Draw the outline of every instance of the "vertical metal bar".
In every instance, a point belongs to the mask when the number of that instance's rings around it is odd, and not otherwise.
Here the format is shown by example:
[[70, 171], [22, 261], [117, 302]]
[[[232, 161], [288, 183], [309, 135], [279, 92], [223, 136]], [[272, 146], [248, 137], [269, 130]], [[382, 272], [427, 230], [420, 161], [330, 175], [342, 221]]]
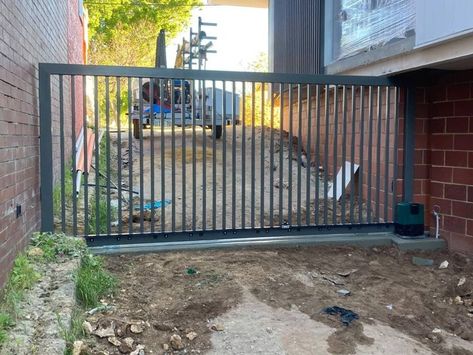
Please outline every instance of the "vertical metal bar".
[[255, 94], [255, 84], [256, 83], [252, 82], [252, 97], [251, 120], [251, 214], [251, 228], [254, 229], [255, 225], [255, 103], [256, 99]]
[[318, 225], [319, 223], [320, 184], [320, 122], [321, 118], [320, 114], [321, 108], [321, 102], [320, 87], [318, 84], [316, 87], [316, 131], [315, 138], [316, 142], [315, 151], [315, 198], [314, 202], [315, 206], [314, 211], [315, 224]]
[[63, 80], [63, 75], [59, 75], [59, 105], [60, 115], [59, 119], [60, 131], [60, 161], [61, 183], [61, 229], [64, 234], [65, 232], [66, 224], [65, 217], [66, 213], [65, 182], [65, 161], [64, 128], [64, 103]]
[[[197, 205], [196, 194], [197, 187], [196, 170], [196, 99], [195, 80], [192, 80], [192, 231], [196, 231], [196, 209]], [[190, 66], [192, 66], [192, 58], [190, 58]]]
[[273, 197], [274, 191], [274, 93], [275, 95], [274, 87], [274, 83], [270, 83], [270, 93], [271, 97], [270, 106], [270, 183], [269, 190], [270, 188], [269, 205], [269, 224], [272, 229], [274, 227], [274, 223], [273, 219], [274, 217], [274, 195]]
[[246, 184], [246, 83], [242, 81], [242, 132], [241, 145], [241, 149], [242, 155], [241, 153], [242, 160], [241, 167], [242, 171], [241, 178], [242, 182], [241, 187], [242, 187], [241, 194], [241, 228], [245, 230], [246, 224], [245, 218], [246, 214], [246, 204], [245, 200]]
[[301, 84], [298, 84], [298, 125], [297, 160], [297, 218], [297, 226], [301, 226], [302, 222], [301, 217], [301, 191], [302, 179], [301, 175], [302, 155], [302, 88]]
[[330, 88], [328, 84], [325, 87], [325, 146], [324, 169], [324, 224], [327, 225], [328, 223], [328, 172], [329, 143], [330, 111], [330, 99], [329, 101], [330, 93]]
[[[132, 235], [133, 229], [133, 173], [133, 141], [132, 130], [133, 126], [132, 109], [132, 98], [131, 100], [132, 91], [131, 78], [128, 76], [127, 83], [128, 119], [128, 187], [129, 191], [128, 198], [129, 199], [128, 204], [129, 211], [128, 220], [128, 232]], [[97, 209], [98, 212], [98, 206]]]
[[[202, 230], [206, 230], [206, 200], [207, 196], [206, 177], [207, 164], [206, 149], [206, 133], [205, 129], [206, 111], [206, 93], [205, 80], [202, 83], [202, 90], [201, 94], [202, 100], [201, 108], [202, 112], [202, 125], [203, 131], [202, 129], [203, 147], [203, 162], [202, 173], [203, 177], [202, 196]], [[200, 63], [200, 58], [199, 61]]]
[[338, 122], [338, 95], [339, 87], [335, 85], [334, 92], [334, 122], [333, 155], [333, 190], [332, 203], [333, 213], [332, 217], [333, 221], [332, 222], [334, 225], [337, 224], [337, 187], [337, 174], [338, 162], [337, 164], [338, 158]]
[[265, 148], [264, 150], [265, 142], [265, 127], [264, 123], [265, 115], [265, 102], [264, 98], [265, 92], [265, 83], [261, 81], [261, 120], [260, 124], [261, 126], [260, 157], [261, 158], [260, 163], [261, 164], [260, 169], [260, 225], [263, 229], [265, 224], [264, 219], [264, 209], [265, 189], [264, 185], [265, 173]]
[[372, 172], [372, 157], [373, 139], [372, 135], [373, 131], [373, 88], [371, 85], [369, 88], [369, 104], [368, 111], [369, 119], [368, 148], [368, 167], [367, 178], [368, 182], [367, 191], [367, 223], [372, 223], [372, 216], [371, 209], [372, 205], [371, 200], [371, 194]]
[[364, 101], [365, 103], [364, 95], [365, 97], [365, 87], [361, 85], [360, 92], [360, 133], [359, 160], [360, 164], [359, 169], [358, 203], [359, 211], [359, 217], [358, 221], [361, 225], [363, 222], [363, 181], [364, 159], [364, 142], [365, 130], [364, 126], [365, 112]]
[[140, 121], [139, 128], [139, 134], [140, 138], [139, 145], [140, 152], [139, 161], [139, 178], [140, 190], [139, 188], [140, 194], [140, 232], [143, 233], [144, 231], [144, 158], [143, 154], [144, 150], [143, 143], [144, 138], [143, 137], [143, 116], [144, 108], [142, 88], [143, 86], [142, 78], [139, 78], [139, 117]]
[[[181, 230], [183, 231], [187, 229], [186, 224], [186, 210], [187, 206], [186, 195], [186, 156], [187, 152], [186, 141], [186, 114], [187, 112], [186, 107], [186, 103], [187, 99], [184, 79], [181, 79], [181, 91], [180, 96], [181, 100], [180, 104], [181, 112], [181, 148], [182, 154], [181, 158], [182, 162], [182, 184], [181, 188], [182, 202], [182, 211]], [[183, 64], [184, 67], [184, 61]]]
[[[171, 101], [171, 184], [172, 188], [171, 195], [172, 193], [171, 201], [172, 199], [171, 210], [172, 214], [171, 219], [171, 231], [175, 233], [176, 227], [176, 173], [176, 142], [175, 129], [176, 125], [175, 116], [175, 94], [174, 79], [170, 79]], [[163, 208], [164, 206], [164, 200], [163, 203]]]
[[216, 231], [216, 222], [217, 200], [216, 194], [217, 192], [217, 161], [216, 138], [216, 126], [217, 128], [216, 121], [216, 92], [215, 79], [212, 83], [212, 229]]
[[106, 77], [105, 79], [106, 99], [105, 97], [106, 103], [106, 174], [107, 178], [106, 187], [106, 194], [107, 216], [106, 220], [107, 222], [107, 234], [111, 234], [111, 199], [110, 201], [111, 193], [111, 176], [110, 155], [111, 151], [110, 150], [110, 96], [109, 77]]
[[76, 104], [75, 100], [76, 96], [75, 85], [75, 76], [71, 75], [71, 128], [72, 132], [71, 137], [71, 143], [72, 167], [71, 165], [72, 173], [73, 190], [72, 193], [72, 203], [73, 211], [72, 209], [73, 236], [77, 236], [77, 180], [76, 157], [77, 152], [76, 141]]
[[311, 158], [312, 154], [311, 152], [312, 144], [311, 140], [312, 126], [312, 99], [311, 86], [309, 83], [307, 86], [307, 133], [306, 156], [307, 159], [306, 164], [306, 225], [310, 225], [310, 219], [311, 215], [310, 211], [311, 181]]
[[94, 75], [94, 114], [95, 136], [95, 208], [95, 234], [100, 234], [99, 226], [100, 220], [100, 214], [98, 213], [100, 206], [100, 162], [99, 155], [100, 151], [99, 128], [99, 111], [98, 88], [98, 77]]
[[398, 162], [398, 146], [399, 124], [399, 88], [395, 86], [394, 91], [394, 103], [395, 101], [394, 110], [394, 134], [393, 157], [393, 170], [392, 193], [392, 219], [395, 220], [395, 209], [397, 202], [397, 188], [398, 166], [397, 168]]
[[40, 200], [41, 208], [41, 232], [54, 232], [53, 197], [53, 169], [52, 138], [51, 96], [51, 88], [50, 75], [40, 63], [39, 68], [39, 92], [40, 98], [39, 102], [40, 106], [40, 163], [41, 185], [40, 190], [41, 196]]
[[351, 88], [352, 93], [351, 98], [351, 143], [350, 176], [350, 224], [354, 224], [354, 206], [355, 184], [355, 178], [354, 174], [355, 172], [354, 168], [355, 160], [355, 131], [356, 131], [355, 127], [356, 115], [356, 101], [355, 103], [356, 95], [356, 89], [354, 85]]
[[[151, 184], [150, 188], [151, 200], [151, 223], [150, 230], [153, 234], [155, 231], [155, 222], [156, 218], [155, 203], [155, 156], [155, 138], [154, 125], [155, 121], [154, 104], [154, 95], [155, 97], [154, 88], [154, 78], [149, 78], [149, 110], [150, 132], [150, 174]], [[164, 206], [161, 207], [164, 208]]]
[[404, 163], [403, 170], [404, 168], [403, 177], [403, 202], [412, 202], [413, 198], [414, 168], [415, 140], [415, 128], [416, 100], [416, 89], [413, 85], [406, 88], [405, 101], [405, 111], [404, 134]]
[[386, 86], [386, 115], [385, 120], [386, 124], [385, 133], [386, 137], [385, 138], [385, 166], [384, 197], [384, 222], [388, 222], [388, 200], [389, 178], [389, 155], [390, 133], [390, 94], [391, 88]]
[[292, 165], [292, 160], [293, 138], [293, 112], [292, 97], [293, 91], [292, 84], [288, 84], [289, 96], [288, 101], [289, 113], [289, 138], [288, 169], [288, 225], [291, 226], [292, 224]]
[[160, 165], [161, 173], [161, 220], [161, 232], [164, 233], [166, 229], [165, 220], [165, 210], [164, 206], [165, 202], [165, 182], [166, 178], [165, 173], [165, 133], [164, 129], [165, 125], [164, 110], [164, 91], [165, 87], [163, 79], [159, 79], [160, 95], [160, 99], [159, 103], [160, 107], [160, 153], [160, 162], [161, 161]]
[[237, 142], [236, 131], [236, 104], [235, 87], [235, 83], [233, 80], [232, 85], [232, 229], [235, 230], [236, 228], [236, 146]]
[[118, 202], [118, 233], [122, 235], [122, 174], [122, 155], [121, 148], [122, 150], [121, 143], [122, 143], [121, 138], [121, 121], [120, 123], [121, 117], [121, 88], [120, 77], [116, 77], [117, 83], [117, 127], [118, 133], [117, 138], [118, 162], [117, 166], [117, 170]]
[[83, 164], [84, 188], [84, 235], [88, 237], [89, 231], [89, 210], [88, 183], [88, 165], [89, 165], [87, 153], [88, 151], [88, 147], [87, 130], [88, 132], [87, 123], [87, 107], [86, 80], [86, 76], [82, 76], [82, 88], [83, 110], [82, 115], [83, 137], [83, 152], [84, 150]]
[[279, 143], [279, 224], [281, 227], [284, 223], [283, 214], [283, 179], [284, 177], [283, 172], [284, 154], [283, 156], [284, 150], [283, 130], [284, 128], [284, 84], [280, 83], [279, 95], [280, 97], [280, 112]]
[[224, 80], [222, 83], [222, 132], [222, 165], [223, 166], [222, 173], [222, 229], [225, 230], [226, 228], [226, 203], [227, 205], [226, 196], [226, 191], [227, 187], [226, 178], [226, 166], [227, 164], [226, 153], [227, 138], [226, 129], [226, 83]]
[[347, 89], [345, 85], [343, 87], [342, 110], [343, 123], [342, 142], [342, 158], [341, 163], [342, 169], [341, 202], [341, 219], [340, 223], [345, 225], [346, 219], [346, 191], [345, 187], [346, 175], [346, 152], [347, 130]]
[[380, 185], [381, 163], [381, 139], [382, 117], [382, 108], [381, 104], [382, 96], [382, 91], [380, 86], [376, 89], [378, 90], [377, 101], [377, 146], [376, 155], [377, 153], [376, 160], [376, 197], [375, 216], [376, 222], [379, 223], [380, 221], [380, 190], [381, 186]]

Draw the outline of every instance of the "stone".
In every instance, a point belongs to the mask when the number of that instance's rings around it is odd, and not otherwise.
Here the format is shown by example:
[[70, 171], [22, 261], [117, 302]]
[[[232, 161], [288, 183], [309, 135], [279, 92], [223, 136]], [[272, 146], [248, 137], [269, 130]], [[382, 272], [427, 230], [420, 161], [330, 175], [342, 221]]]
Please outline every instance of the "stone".
[[468, 307], [472, 307], [473, 305], [473, 299], [464, 299], [463, 301], [465, 306]]
[[412, 258], [412, 262], [414, 265], [423, 266], [432, 266], [434, 262], [433, 259], [429, 259], [413, 256]]
[[81, 355], [82, 349], [83, 351], [84, 343], [84, 342], [79, 340], [78, 341], [74, 341], [73, 346], [72, 355]]
[[463, 301], [461, 297], [460, 296], [456, 296], [454, 300], [454, 303], [457, 305], [462, 305], [463, 303]]
[[339, 289], [341, 290], [337, 290], [337, 294], [341, 295], [342, 296], [348, 296], [352, 293], [349, 290], [345, 289]]
[[114, 326], [113, 322], [109, 327], [101, 328], [98, 329], [93, 332], [93, 334], [101, 338], [110, 337], [114, 337], [115, 335]]
[[466, 281], [466, 278], [465, 277], [461, 277], [458, 282], [457, 285], [457, 287], [460, 287], [464, 285]]
[[162, 346], [164, 351], [168, 351], [169, 349], [169, 345], [166, 343], [165, 342]]
[[222, 331], [224, 330], [224, 326], [222, 324], [218, 323], [217, 324], [213, 324], [211, 327], [211, 330], [218, 331]]
[[30, 257], [42, 257], [44, 255], [44, 251], [41, 248], [37, 247], [32, 247], [27, 251], [27, 255]]
[[171, 347], [175, 350], [182, 350], [184, 347], [184, 343], [183, 345], [182, 339], [179, 335], [175, 334], [173, 334], [170, 338], [170, 343]]
[[193, 331], [191, 333], [190, 331], [187, 335], [186, 333], [186, 337], [191, 341], [193, 340], [197, 337], [197, 333]]
[[121, 344], [119, 347], [119, 351], [127, 354], [133, 351], [134, 338], [128, 337], [124, 339], [123, 339]]
[[359, 270], [357, 269], [351, 269], [353, 270], [348, 270], [340, 272], [337, 272], [338, 275], [343, 277], [347, 277], [356, 272], [357, 271]]
[[143, 345], [138, 344], [135, 350], [129, 353], [131, 354], [128, 355], [144, 355], [145, 353], [144, 348], [145, 350], [145, 346]]
[[108, 342], [117, 347], [118, 347], [122, 344], [120, 340], [117, 337], [113, 336], [107, 338]]
[[443, 261], [439, 266], [439, 269], [444, 269], [448, 268], [449, 262], [447, 260]]
[[441, 333], [442, 331], [442, 330], [438, 328], [434, 328], [432, 331], [432, 333], [437, 334]]
[[89, 335], [93, 333], [94, 331], [94, 329], [90, 322], [86, 321], [85, 320], [82, 324], [82, 328], [87, 335]]
[[130, 330], [132, 333], [139, 334], [143, 332], [144, 330], [144, 326], [141, 324], [132, 324], [130, 328]]

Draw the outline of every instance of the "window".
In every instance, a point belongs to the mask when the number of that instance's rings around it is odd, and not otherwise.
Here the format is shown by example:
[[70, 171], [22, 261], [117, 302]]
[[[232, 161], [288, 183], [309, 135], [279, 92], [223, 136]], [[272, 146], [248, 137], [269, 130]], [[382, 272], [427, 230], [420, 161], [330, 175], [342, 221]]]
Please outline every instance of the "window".
[[415, 0], [335, 0], [326, 2], [325, 15], [325, 61], [326, 65], [347, 57], [378, 48], [407, 37], [414, 35], [415, 21]]

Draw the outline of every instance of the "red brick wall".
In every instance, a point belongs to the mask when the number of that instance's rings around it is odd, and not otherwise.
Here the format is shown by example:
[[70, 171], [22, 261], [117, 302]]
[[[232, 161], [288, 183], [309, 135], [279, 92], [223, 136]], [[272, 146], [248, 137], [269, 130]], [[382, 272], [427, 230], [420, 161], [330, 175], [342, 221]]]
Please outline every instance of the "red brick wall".
[[[361, 97], [361, 90], [358, 86], [355, 90], [355, 116], [352, 109], [352, 87], [346, 87], [346, 123], [344, 123], [343, 98], [343, 89], [339, 86], [337, 94], [337, 124], [335, 124], [335, 103], [334, 88], [329, 89], [328, 126], [326, 116], [326, 97], [325, 89], [320, 87], [320, 112], [319, 159], [321, 167], [325, 167], [325, 150], [328, 149], [328, 175], [331, 180], [334, 175], [334, 162], [336, 162], [336, 174], [343, 165], [344, 161], [352, 161], [359, 165], [362, 172], [362, 196], [366, 201], [370, 190], [369, 202], [371, 200], [371, 222], [392, 221], [392, 185], [394, 177], [394, 162], [395, 152], [394, 148], [396, 95], [393, 87], [389, 91], [389, 113], [387, 109], [387, 92], [385, 87], [380, 88], [381, 95], [380, 108], [378, 113], [378, 88], [373, 86], [372, 91], [371, 131], [370, 131], [369, 88], [364, 88], [363, 101]], [[305, 151], [309, 132], [311, 136], [311, 161], [315, 162], [316, 143], [317, 109], [316, 87], [311, 88], [311, 128], [308, 124], [307, 103], [307, 90], [304, 86], [301, 97], [302, 110], [302, 132], [301, 139]], [[398, 134], [398, 179], [397, 190], [398, 200], [402, 193], [403, 134]], [[292, 119], [293, 135], [297, 137], [299, 124], [298, 117], [298, 94], [296, 89], [292, 97], [293, 108]], [[290, 115], [289, 108], [289, 97], [287, 93], [284, 98], [284, 111], [283, 128], [289, 132]], [[402, 107], [399, 107], [398, 113], [400, 125], [398, 129], [402, 131]], [[363, 119], [363, 132], [361, 125], [361, 105], [362, 100], [364, 108]], [[352, 159], [352, 137], [354, 127], [354, 154]], [[379, 209], [377, 209], [378, 194], [377, 181], [379, 175]], [[387, 195], [387, 211], [385, 211], [385, 201]], [[371, 132], [371, 147], [369, 138]], [[345, 157], [342, 156], [345, 147]], [[397, 95], [401, 98], [400, 90]], [[369, 158], [371, 148], [371, 161]], [[388, 183], [386, 188], [386, 175]], [[334, 159], [335, 153], [336, 146], [336, 159]]]
[[[430, 199], [428, 205], [430, 212], [434, 206], [440, 207], [441, 219], [441, 236], [447, 240], [451, 249], [456, 250], [473, 252], [473, 94], [473, 71], [439, 74], [433, 85], [425, 88], [425, 102], [428, 106], [429, 118], [424, 128], [429, 133], [428, 145], [430, 149], [430, 163], [427, 167], [431, 186], [427, 186]], [[434, 218], [430, 217], [431, 230], [433, 231]], [[416, 173], [416, 178], [420, 177]]]
[[[73, 11], [72, 6], [77, 6], [77, 0], [64, 0], [22, 1], [0, 0], [0, 288], [4, 283], [14, 257], [27, 243], [31, 233], [39, 229], [40, 210], [39, 205], [39, 160], [38, 73], [38, 62], [68, 62], [68, 52], [75, 47], [73, 39], [77, 38], [77, 48], [82, 49], [82, 29], [76, 25], [68, 27], [68, 11]], [[16, 205], [22, 205], [22, 215], [17, 219], [15, 211]], [[53, 114], [57, 103], [53, 105]]]

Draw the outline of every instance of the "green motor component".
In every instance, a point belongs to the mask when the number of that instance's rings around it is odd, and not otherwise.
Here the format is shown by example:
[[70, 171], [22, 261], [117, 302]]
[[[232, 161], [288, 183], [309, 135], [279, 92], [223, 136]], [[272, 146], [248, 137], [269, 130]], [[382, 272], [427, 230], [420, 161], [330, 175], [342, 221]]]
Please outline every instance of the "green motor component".
[[401, 202], [396, 205], [395, 216], [395, 231], [398, 235], [402, 236], [411, 237], [418, 237], [424, 235], [424, 205], [416, 203]]

